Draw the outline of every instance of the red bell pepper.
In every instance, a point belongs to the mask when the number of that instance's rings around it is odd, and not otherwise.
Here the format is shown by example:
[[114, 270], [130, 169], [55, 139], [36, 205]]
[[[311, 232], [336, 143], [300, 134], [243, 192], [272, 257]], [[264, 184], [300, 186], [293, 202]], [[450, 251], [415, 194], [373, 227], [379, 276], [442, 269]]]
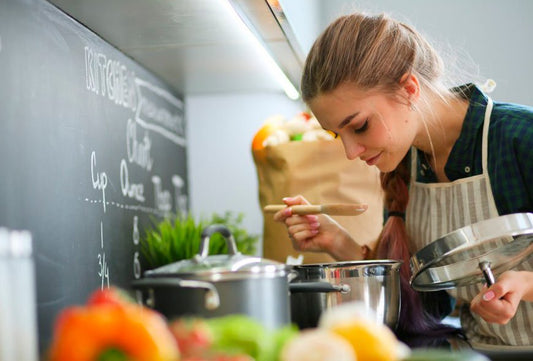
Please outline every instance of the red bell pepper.
[[157, 361], [178, 361], [180, 357], [178, 346], [168, 327], [165, 319], [155, 311], [140, 305], [125, 300], [115, 288], [110, 290], [96, 291], [85, 306], [73, 306], [66, 309], [60, 314], [56, 321], [52, 343], [49, 352], [49, 361]]

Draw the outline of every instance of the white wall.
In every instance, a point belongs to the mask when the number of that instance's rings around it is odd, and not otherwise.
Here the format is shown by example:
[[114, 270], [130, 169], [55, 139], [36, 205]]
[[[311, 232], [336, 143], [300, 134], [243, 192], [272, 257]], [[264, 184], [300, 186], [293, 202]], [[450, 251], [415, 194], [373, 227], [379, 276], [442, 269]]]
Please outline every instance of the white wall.
[[[292, 3], [288, 15], [298, 17], [294, 24], [302, 24], [308, 19], [315, 19], [321, 23], [316, 26], [302, 25], [294, 30], [302, 40], [302, 48], [306, 53], [314, 37], [335, 17], [341, 13], [361, 9], [377, 12], [385, 11], [412, 24], [440, 46], [444, 44], [453, 48], [460, 54], [468, 53], [479, 66], [480, 79], [493, 78], [498, 84], [492, 95], [495, 100], [518, 102], [533, 105], [533, 46], [531, 40], [533, 33], [533, 0], [450, 0], [442, 1], [412, 0], [367, 0], [363, 1], [337, 0], [286, 0], [282, 2]], [[290, 117], [304, 108], [297, 102], [291, 101], [281, 94], [227, 94], [186, 97], [189, 147], [189, 173], [191, 204], [193, 213], [198, 215], [229, 210], [245, 213], [245, 226], [251, 233], [262, 234], [262, 215], [259, 206], [255, 168], [251, 155], [250, 146], [254, 134], [268, 116], [279, 114]], [[295, 3], [301, 4], [301, 11], [297, 11]], [[320, 12], [316, 11], [315, 5], [321, 7]]]
[[238, 94], [191, 96], [185, 97], [186, 113], [188, 124], [188, 149], [190, 200], [192, 213], [198, 217], [228, 211], [245, 214], [243, 225], [250, 233], [261, 235], [263, 222], [258, 196], [257, 178], [251, 151], [251, 144], [254, 134], [268, 117], [278, 114], [290, 118], [304, 109], [300, 102], [291, 101], [283, 93], [278, 94]]

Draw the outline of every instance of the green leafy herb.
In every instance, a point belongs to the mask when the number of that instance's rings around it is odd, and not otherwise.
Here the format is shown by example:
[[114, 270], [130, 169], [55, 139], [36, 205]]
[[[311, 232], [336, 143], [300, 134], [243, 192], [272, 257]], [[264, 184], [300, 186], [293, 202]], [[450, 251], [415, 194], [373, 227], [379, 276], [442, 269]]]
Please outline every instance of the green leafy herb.
[[234, 314], [206, 320], [207, 324], [210, 328], [214, 336], [213, 344], [213, 348], [219, 351], [229, 354], [245, 354], [251, 356], [254, 360], [261, 361], [278, 361], [282, 348], [290, 339], [298, 334], [298, 328], [294, 325], [289, 325], [277, 330], [271, 330], [266, 328], [260, 323], [254, 319], [248, 316], [240, 314]]
[[[251, 235], [241, 226], [244, 215], [240, 214], [236, 215], [228, 211], [222, 215], [214, 214], [207, 220], [197, 220], [192, 215], [178, 216], [173, 219], [165, 219], [159, 222], [153, 220], [153, 225], [145, 230], [145, 234], [141, 239], [141, 251], [150, 269], [155, 268], [184, 259], [190, 259], [199, 252], [201, 240], [201, 234], [204, 228], [212, 224], [223, 224], [231, 231], [239, 251], [244, 254], [254, 254], [256, 250], [256, 245], [259, 239], [258, 235]], [[210, 237], [209, 250], [209, 255], [227, 254], [227, 247], [225, 238], [219, 234], [215, 234]]]

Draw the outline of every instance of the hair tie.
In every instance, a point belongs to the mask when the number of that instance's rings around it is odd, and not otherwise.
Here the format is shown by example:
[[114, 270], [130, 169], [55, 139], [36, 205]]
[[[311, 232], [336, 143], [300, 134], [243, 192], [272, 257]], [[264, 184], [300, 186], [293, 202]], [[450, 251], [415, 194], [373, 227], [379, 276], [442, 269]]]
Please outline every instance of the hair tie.
[[395, 211], [392, 211], [388, 212], [388, 217], [396, 216], [401, 218], [404, 219], [405, 219], [405, 213], [403, 212]]

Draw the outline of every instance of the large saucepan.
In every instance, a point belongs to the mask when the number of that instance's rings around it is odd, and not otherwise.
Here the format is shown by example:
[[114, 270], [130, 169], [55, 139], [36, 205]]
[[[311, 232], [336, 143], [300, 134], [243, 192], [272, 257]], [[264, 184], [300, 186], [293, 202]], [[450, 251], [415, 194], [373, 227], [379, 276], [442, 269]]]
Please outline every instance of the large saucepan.
[[358, 301], [362, 303], [369, 309], [373, 310], [376, 315], [378, 322], [383, 323], [394, 329], [397, 324], [401, 303], [400, 294], [400, 279], [399, 272], [401, 261], [391, 260], [369, 260], [365, 261], [356, 261], [332, 263], [312, 264], [293, 266], [293, 270], [298, 274], [291, 285], [299, 284], [304, 285], [308, 282], [327, 282], [333, 285], [341, 285], [347, 290], [343, 292], [321, 292], [291, 293], [291, 320], [301, 328], [316, 327], [320, 316], [324, 310], [347, 302]]
[[[188, 315], [194, 315], [208, 318], [234, 314], [243, 314], [253, 317], [266, 326], [274, 329], [282, 327], [292, 322], [302, 328], [316, 326], [316, 322], [324, 309], [346, 301], [360, 300], [376, 311], [387, 325], [392, 325], [396, 321], [399, 308], [399, 279], [396, 272], [400, 262], [390, 261], [368, 261], [332, 264], [297, 266], [290, 266], [273, 261], [240, 254], [237, 249], [231, 232], [224, 225], [212, 225], [203, 230], [200, 251], [194, 258], [173, 263], [144, 273], [144, 277], [133, 282], [132, 286], [143, 291], [144, 303], [171, 318]], [[209, 237], [215, 233], [220, 233], [226, 240], [228, 248], [228, 255], [208, 255]], [[334, 277], [329, 270], [336, 269]]]

